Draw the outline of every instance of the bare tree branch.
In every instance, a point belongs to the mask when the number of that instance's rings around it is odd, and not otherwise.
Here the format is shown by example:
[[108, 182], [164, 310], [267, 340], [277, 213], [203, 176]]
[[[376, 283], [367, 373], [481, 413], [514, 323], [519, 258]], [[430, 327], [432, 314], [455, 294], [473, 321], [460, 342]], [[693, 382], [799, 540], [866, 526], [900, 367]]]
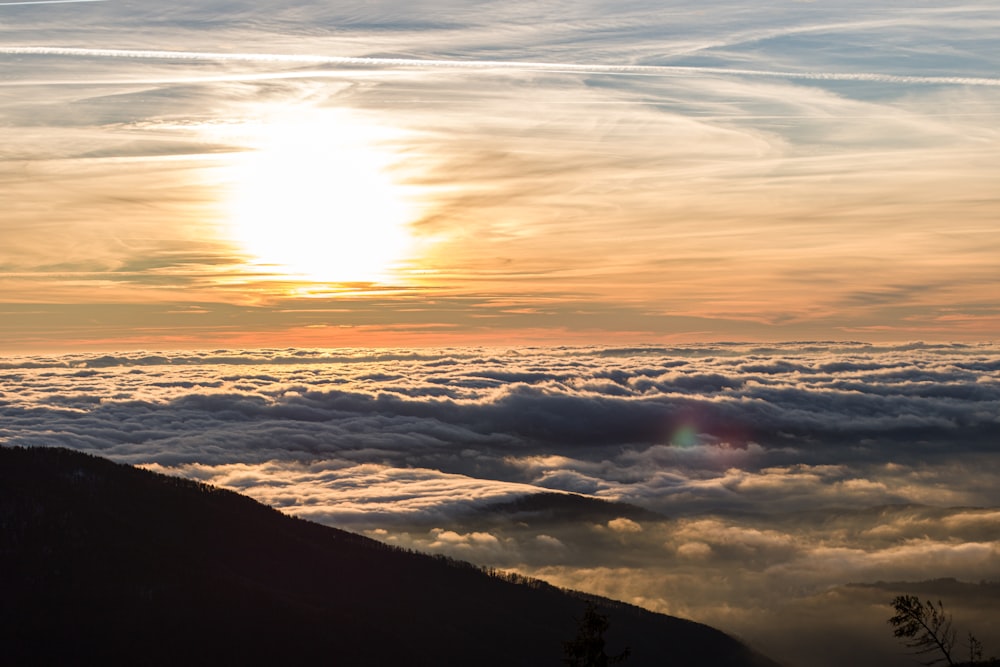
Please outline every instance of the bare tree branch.
[[887, 621], [894, 627], [894, 636], [903, 639], [906, 646], [913, 649], [915, 653], [922, 655], [940, 652], [941, 656], [933, 658], [923, 664], [931, 666], [945, 661], [948, 665], [956, 665], [951, 656], [956, 640], [956, 633], [952, 625], [951, 616], [945, 613], [942, 602], [938, 601], [936, 606], [928, 600], [925, 605], [917, 596], [902, 595], [894, 598], [892, 605], [897, 613]]

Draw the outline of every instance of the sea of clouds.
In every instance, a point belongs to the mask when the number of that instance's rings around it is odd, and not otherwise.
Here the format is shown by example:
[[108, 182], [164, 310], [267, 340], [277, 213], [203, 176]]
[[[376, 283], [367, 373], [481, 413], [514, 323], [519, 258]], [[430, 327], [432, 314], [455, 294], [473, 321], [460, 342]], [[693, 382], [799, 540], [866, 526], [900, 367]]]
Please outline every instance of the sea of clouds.
[[[856, 660], [861, 646], [879, 664], [908, 661], [884, 623], [893, 593], [932, 585], [993, 651], [1000, 651], [998, 588], [987, 583], [1000, 580], [1000, 349], [993, 345], [875, 345], [811, 343], [774, 345], [722, 344], [677, 347], [393, 350], [265, 350], [5, 358], [0, 361], [0, 444], [28, 446], [64, 446], [232, 488], [295, 515], [365, 533], [393, 544], [452, 555], [702, 620], [739, 634], [781, 659], [816, 664], [815, 648], [830, 640], [830, 617], [856, 636], [854, 643], [832, 642], [823, 660]], [[571, 493], [632, 504], [607, 511], [518, 511], [510, 502], [540, 492]]]

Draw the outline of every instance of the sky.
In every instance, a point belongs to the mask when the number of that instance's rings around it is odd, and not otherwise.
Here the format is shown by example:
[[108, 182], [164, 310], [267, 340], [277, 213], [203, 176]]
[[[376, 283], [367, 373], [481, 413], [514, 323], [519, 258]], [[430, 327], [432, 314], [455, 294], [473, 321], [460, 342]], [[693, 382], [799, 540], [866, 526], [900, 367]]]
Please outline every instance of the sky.
[[662, 344], [726, 340], [984, 341], [998, 332], [1000, 129], [1000, 10], [995, 3], [947, 2], [519, 2], [302, 2], [69, 0], [0, 4], [0, 350], [11, 353], [292, 346], [320, 347], [641, 343]]
[[[284, 511], [406, 547], [458, 557], [713, 624], [791, 666], [901, 667], [913, 663], [886, 625], [893, 595], [940, 597], [991, 654], [1000, 654], [1000, 421], [1000, 233], [1000, 6], [993, 2], [617, 1], [428, 1], [49, 0], [0, 4], [0, 445], [65, 446], [238, 490]], [[612, 506], [519, 505], [542, 491], [626, 503]]]
[[[963, 641], [969, 630], [983, 642], [986, 656], [1000, 653], [1000, 355], [996, 344], [726, 344], [672, 346], [306, 350], [292, 349], [19, 356], [0, 359], [0, 445], [63, 446], [236, 490], [293, 515], [365, 534], [388, 543], [460, 558], [711, 624], [746, 641], [789, 667], [899, 667], [915, 664], [887, 626], [893, 596], [912, 593], [944, 602]], [[509, 504], [542, 492], [629, 503], [607, 508]]]

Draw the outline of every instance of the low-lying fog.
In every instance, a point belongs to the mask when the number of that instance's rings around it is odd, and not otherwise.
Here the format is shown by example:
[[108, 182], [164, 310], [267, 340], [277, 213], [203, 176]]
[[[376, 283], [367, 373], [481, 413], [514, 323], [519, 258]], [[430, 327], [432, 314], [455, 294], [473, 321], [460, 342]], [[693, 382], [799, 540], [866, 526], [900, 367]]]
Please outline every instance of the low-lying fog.
[[[892, 596], [906, 592], [941, 600], [954, 614], [960, 638], [970, 630], [985, 644], [985, 655], [1000, 654], [1000, 467], [996, 453], [1000, 430], [1000, 349], [991, 346], [807, 344], [763, 346], [729, 344], [667, 348], [462, 349], [362, 352], [267, 350], [145, 355], [8, 358], [0, 363], [0, 444], [65, 446], [239, 490], [289, 513], [367, 534], [393, 544], [454, 556], [716, 625], [790, 665], [905, 665], [914, 663], [887, 624]], [[523, 500], [541, 492], [571, 493], [620, 502], [612, 507], [554, 496]]]

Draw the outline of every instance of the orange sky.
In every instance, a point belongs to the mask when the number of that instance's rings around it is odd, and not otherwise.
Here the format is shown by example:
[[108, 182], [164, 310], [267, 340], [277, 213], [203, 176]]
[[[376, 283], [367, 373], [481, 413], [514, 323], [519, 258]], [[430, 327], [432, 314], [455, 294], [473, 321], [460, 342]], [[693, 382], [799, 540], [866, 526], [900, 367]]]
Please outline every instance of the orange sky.
[[1000, 330], [1000, 234], [1000, 141], [995, 57], [975, 48], [999, 22], [997, 12], [971, 6], [913, 12], [789, 6], [740, 17], [718, 9], [665, 16], [640, 2], [612, 20], [599, 6], [571, 11], [562, 23], [545, 22], [558, 4], [492, 10], [475, 19], [457, 13], [446, 28], [390, 7], [326, 9], [311, 18], [211, 14], [222, 27], [214, 32], [189, 21], [211, 7], [182, 4], [160, 14], [101, 2], [3, 9], [2, 154], [0, 161], [0, 351], [88, 348], [162, 348], [242, 345], [375, 346], [778, 339], [989, 340]]

